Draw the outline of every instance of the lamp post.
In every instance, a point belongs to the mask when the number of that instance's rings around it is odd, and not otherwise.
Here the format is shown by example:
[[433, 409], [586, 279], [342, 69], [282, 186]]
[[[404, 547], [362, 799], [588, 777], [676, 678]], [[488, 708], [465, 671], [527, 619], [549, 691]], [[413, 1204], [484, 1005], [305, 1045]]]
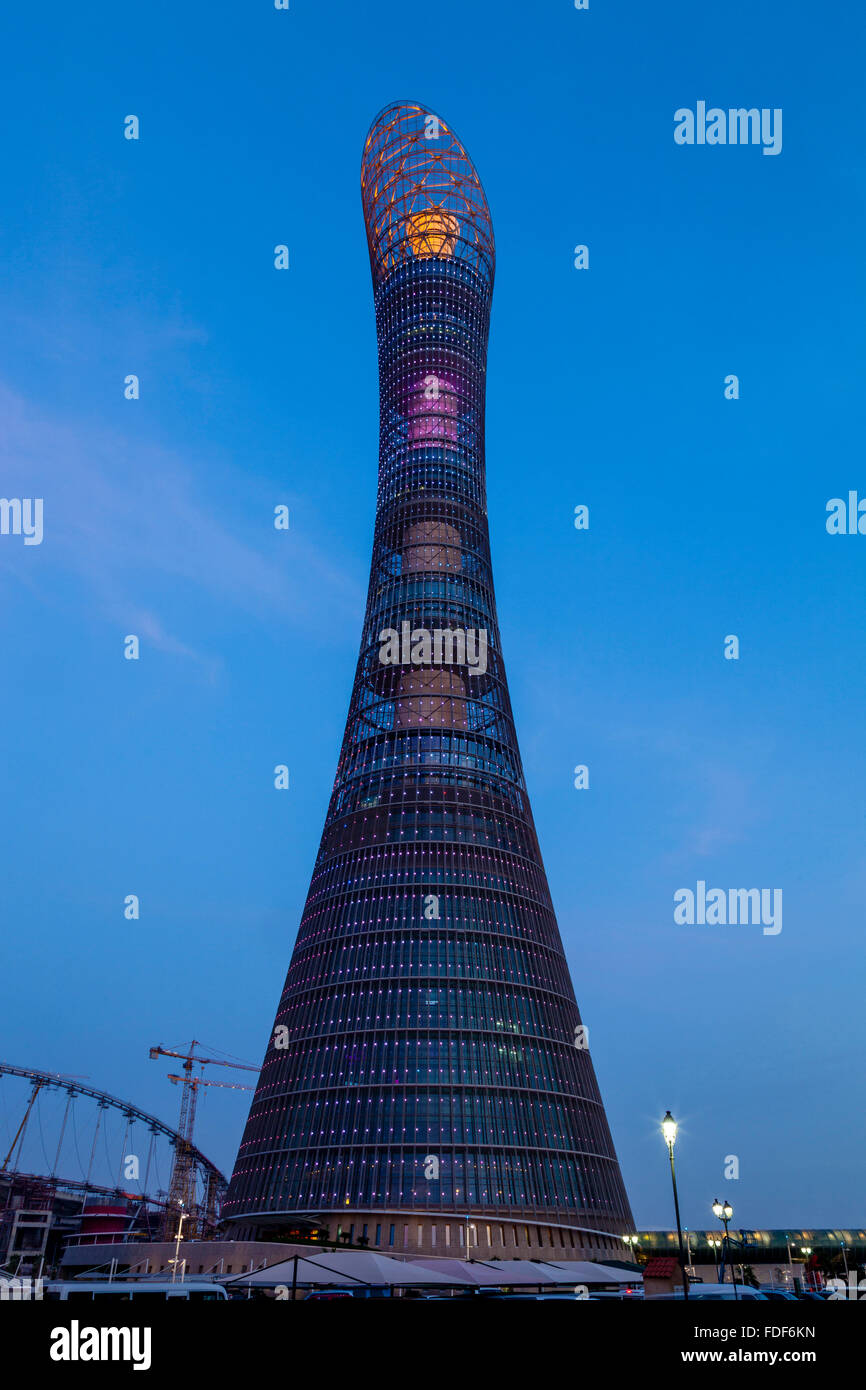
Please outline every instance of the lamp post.
[[790, 1234], [786, 1232], [786, 1243], [788, 1258], [789, 1272], [792, 1290], [794, 1286], [794, 1276], [790, 1240]]
[[814, 1280], [810, 1285], [809, 1277], [808, 1260], [812, 1253], [812, 1247], [806, 1246], [801, 1246], [800, 1249], [805, 1258], [804, 1273], [807, 1288], [814, 1287]]
[[179, 1252], [182, 1236], [182, 1228], [184, 1220], [188, 1217], [189, 1213], [182, 1210], [183, 1203], [180, 1203], [181, 1209], [179, 1217], [175, 1247], [175, 1257], [173, 1262], [172, 1284], [176, 1281], [177, 1268], [179, 1261]]
[[713, 1258], [715, 1266], [717, 1281], [719, 1273], [719, 1265], [718, 1252], [721, 1246], [721, 1238], [714, 1236], [707, 1236], [707, 1242], [713, 1252]]
[[466, 1247], [466, 1258], [470, 1260], [470, 1247], [471, 1235], [476, 1229], [475, 1225], [471, 1221], [470, 1215], [468, 1212], [465, 1217]]
[[718, 1220], [723, 1222], [725, 1231], [724, 1244], [726, 1260], [730, 1266], [735, 1300], [738, 1301], [737, 1283], [735, 1269], [730, 1252], [730, 1243], [728, 1226], [733, 1213], [732, 1206], [728, 1202], [722, 1203], [717, 1199], [713, 1203], [713, 1211]]
[[622, 1238], [624, 1243], [629, 1247], [634, 1262], [637, 1263], [635, 1258], [636, 1254], [636, 1249], [639, 1237], [635, 1234], [631, 1235], [624, 1235]]
[[677, 1124], [668, 1109], [661, 1125], [663, 1136], [669, 1152], [670, 1163], [679, 1248], [679, 1256], [683, 1283], [684, 1299], [688, 1301], [689, 1293], [689, 1286], [686, 1268], [678, 1199], [674, 1159], [674, 1148], [677, 1132]]

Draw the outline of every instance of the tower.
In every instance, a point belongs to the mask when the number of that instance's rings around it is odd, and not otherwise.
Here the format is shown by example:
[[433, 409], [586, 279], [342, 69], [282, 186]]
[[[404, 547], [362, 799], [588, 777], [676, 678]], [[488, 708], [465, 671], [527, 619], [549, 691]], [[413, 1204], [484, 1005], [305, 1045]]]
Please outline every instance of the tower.
[[580, 1043], [580, 1019], [533, 825], [510, 704], [495, 607], [486, 512], [484, 438], [486, 355], [495, 256], [491, 217], [477, 173], [452, 129], [421, 105], [402, 101], [385, 108], [370, 128], [362, 158], [361, 186], [374, 290], [380, 377], [379, 483], [371, 571], [360, 653], [336, 777], [304, 913], [223, 1212], [238, 1233], [279, 1231], [302, 1219], [391, 1253], [425, 1252], [559, 1258], [625, 1254], [620, 1237], [633, 1223], [589, 1053]]

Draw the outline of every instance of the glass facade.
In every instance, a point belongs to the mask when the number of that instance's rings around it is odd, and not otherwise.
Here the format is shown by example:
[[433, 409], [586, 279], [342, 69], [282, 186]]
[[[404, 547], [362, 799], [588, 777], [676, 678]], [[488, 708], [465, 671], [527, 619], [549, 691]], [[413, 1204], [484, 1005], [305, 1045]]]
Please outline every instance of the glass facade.
[[485, 497], [484, 410], [487, 339], [494, 268], [493, 228], [478, 176], [451, 128], [420, 106], [402, 102], [381, 112], [367, 137], [362, 164], [362, 193], [373, 277], [380, 374], [379, 484], [369, 591], [355, 679], [336, 778], [303, 917], [223, 1214], [250, 1227], [291, 1214], [410, 1209], [432, 1213], [496, 1211], [619, 1233], [633, 1224], [589, 1054], [574, 1043], [580, 1019], [554, 915], [526, 791], [506, 680], [493, 591]]

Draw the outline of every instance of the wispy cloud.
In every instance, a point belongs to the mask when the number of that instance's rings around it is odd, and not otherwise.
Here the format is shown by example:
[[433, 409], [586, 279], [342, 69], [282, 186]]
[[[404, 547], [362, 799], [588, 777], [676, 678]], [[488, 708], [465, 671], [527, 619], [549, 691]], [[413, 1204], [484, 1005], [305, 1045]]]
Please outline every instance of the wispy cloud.
[[43, 599], [63, 601], [54, 577], [58, 566], [68, 578], [84, 583], [97, 610], [108, 620], [127, 623], [133, 618], [160, 649], [189, 657], [201, 656], [184, 633], [170, 631], [171, 584], [200, 593], [261, 618], [276, 616], [292, 628], [322, 629], [323, 611], [337, 634], [345, 626], [355, 635], [365, 596], [356, 579], [345, 572], [325, 541], [317, 542], [294, 530], [284, 537], [273, 531], [271, 507], [277, 502], [293, 502], [286, 493], [270, 500], [266, 483], [237, 474], [237, 507], [225, 500], [225, 460], [220, 460], [223, 484], [220, 502], [209, 495], [199, 469], [169, 451], [90, 424], [41, 418], [33, 407], [0, 383], [0, 491], [4, 496], [44, 497], [45, 537], [41, 548], [0, 544], [0, 566], [40, 589]]

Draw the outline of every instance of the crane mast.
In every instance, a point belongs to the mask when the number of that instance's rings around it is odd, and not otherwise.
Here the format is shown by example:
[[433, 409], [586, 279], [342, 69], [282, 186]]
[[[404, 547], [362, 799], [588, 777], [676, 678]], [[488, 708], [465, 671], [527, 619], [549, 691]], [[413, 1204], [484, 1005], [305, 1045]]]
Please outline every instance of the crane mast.
[[156, 1046], [150, 1048], [149, 1056], [152, 1060], [162, 1056], [183, 1060], [183, 1075], [169, 1074], [168, 1078], [172, 1083], [181, 1085], [180, 1119], [162, 1233], [162, 1239], [173, 1239], [179, 1217], [183, 1214], [188, 1218], [187, 1234], [191, 1237], [202, 1233], [215, 1216], [215, 1192], [209, 1190], [205, 1193], [201, 1211], [196, 1203], [196, 1180], [193, 1145], [193, 1137], [199, 1087], [212, 1085], [233, 1089], [254, 1089], [238, 1084], [222, 1083], [194, 1075], [194, 1068], [215, 1065], [236, 1069], [259, 1072], [257, 1067], [198, 1054], [194, 1050], [202, 1044], [193, 1038], [188, 1053]]

